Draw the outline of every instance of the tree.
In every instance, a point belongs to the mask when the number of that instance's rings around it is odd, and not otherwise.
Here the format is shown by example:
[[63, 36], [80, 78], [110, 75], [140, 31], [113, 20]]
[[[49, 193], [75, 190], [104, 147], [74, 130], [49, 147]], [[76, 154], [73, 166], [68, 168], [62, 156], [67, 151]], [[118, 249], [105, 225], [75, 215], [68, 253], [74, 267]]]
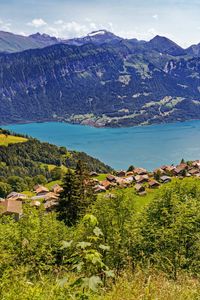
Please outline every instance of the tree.
[[60, 180], [63, 176], [63, 171], [61, 167], [55, 167], [51, 172], [51, 176], [53, 180]]
[[134, 171], [135, 167], [132, 165], [130, 165], [127, 171], [127, 172], [131, 172]]
[[89, 176], [85, 165], [80, 161], [79, 161], [76, 168], [75, 172], [69, 169], [66, 174], [63, 181], [63, 191], [60, 196], [59, 204], [57, 208], [58, 214], [58, 218], [64, 221], [68, 226], [72, 226], [76, 223], [78, 219], [86, 213], [88, 208], [92, 202], [96, 200], [96, 196], [94, 193], [93, 187], [94, 185]]
[[47, 182], [47, 180], [44, 175], [38, 175], [33, 178], [35, 179], [33, 179], [35, 184], [46, 184]]
[[27, 186], [23, 179], [21, 177], [17, 176], [11, 176], [9, 177], [8, 178], [8, 182], [11, 186], [14, 191], [19, 192], [23, 192], [21, 191], [26, 190]]
[[[200, 236], [199, 230], [200, 218], [200, 203], [199, 199], [200, 191], [198, 181], [191, 180], [186, 183], [176, 182], [166, 187], [164, 187], [151, 203], [142, 217], [142, 220], [139, 220], [139, 234], [136, 240], [137, 240], [142, 261], [150, 262], [162, 269], [176, 279], [179, 270], [187, 270], [196, 274], [200, 272], [200, 262], [199, 264], [200, 250], [199, 244]], [[133, 253], [137, 247], [134, 245]]]
[[81, 202], [82, 209], [86, 208], [98, 198], [94, 192], [94, 185], [95, 185], [94, 181], [90, 178], [88, 170], [86, 165], [83, 161], [79, 160], [77, 164], [75, 172], [77, 179], [79, 183], [80, 190]]
[[0, 182], [0, 197], [4, 197], [3, 198], [5, 197], [10, 193], [12, 189], [10, 185], [4, 182]]
[[66, 225], [71, 226], [75, 224], [79, 216], [80, 212], [80, 188], [79, 183], [75, 174], [72, 170], [68, 169], [68, 170], [63, 180], [63, 192], [61, 193], [60, 198], [59, 204], [57, 208], [58, 215], [58, 219], [64, 221]]

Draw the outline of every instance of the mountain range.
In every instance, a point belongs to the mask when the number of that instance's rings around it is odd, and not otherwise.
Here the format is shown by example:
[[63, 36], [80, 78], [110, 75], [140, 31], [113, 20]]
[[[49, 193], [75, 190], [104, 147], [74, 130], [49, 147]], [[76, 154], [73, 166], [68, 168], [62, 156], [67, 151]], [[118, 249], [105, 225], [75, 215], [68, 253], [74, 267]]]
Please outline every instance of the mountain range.
[[64, 40], [58, 39], [45, 34], [36, 34], [24, 37], [0, 31], [0, 105], [1, 123], [36, 121], [55, 120], [99, 126], [127, 126], [196, 119], [200, 118], [200, 44], [184, 49], [166, 37], [157, 36], [148, 42], [135, 39], [124, 39], [105, 30], [89, 33], [86, 37]]

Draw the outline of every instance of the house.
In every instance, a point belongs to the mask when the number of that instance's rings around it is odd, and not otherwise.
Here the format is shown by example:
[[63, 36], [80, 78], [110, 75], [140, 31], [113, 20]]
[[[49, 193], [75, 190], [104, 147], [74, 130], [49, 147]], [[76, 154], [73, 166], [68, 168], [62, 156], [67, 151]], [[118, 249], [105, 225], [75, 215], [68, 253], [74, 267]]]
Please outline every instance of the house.
[[154, 188], [159, 187], [160, 184], [155, 180], [151, 180], [150, 182], [149, 180], [149, 188]]
[[44, 195], [48, 193], [49, 191], [49, 189], [41, 185], [38, 185], [34, 188], [36, 193], [39, 197], [39, 195]]
[[134, 172], [132, 171], [130, 171], [126, 173], [126, 176], [133, 176], [134, 174]]
[[166, 174], [170, 174], [173, 175], [173, 172], [175, 168], [174, 166], [166, 166], [164, 170]]
[[138, 193], [144, 192], [145, 191], [145, 187], [140, 184], [136, 184], [135, 187], [135, 191]]
[[91, 176], [89, 177], [95, 177], [99, 175], [95, 172], [93, 171], [92, 172], [91, 171], [89, 175]]
[[118, 171], [117, 174], [118, 177], [125, 177], [126, 175], [126, 171], [122, 170], [120, 171]]
[[148, 181], [149, 177], [148, 175], [136, 175], [134, 178], [137, 183], [143, 183]]
[[52, 193], [54, 192], [50, 192], [46, 194], [43, 196], [43, 199], [46, 201], [54, 200], [57, 201], [59, 200], [59, 198], [58, 194]]
[[142, 168], [135, 168], [134, 170], [134, 174], [137, 175], [146, 175], [148, 173], [146, 169]]
[[49, 200], [51, 201], [46, 201], [48, 202], [44, 203], [44, 207], [47, 212], [51, 212], [51, 211], [55, 210], [58, 204], [58, 202], [54, 200]]
[[199, 169], [193, 168], [189, 170], [188, 169], [188, 173], [193, 176], [199, 173]]
[[15, 201], [7, 199], [6, 201], [0, 202], [0, 213], [3, 215], [13, 215], [17, 221], [21, 216], [23, 211], [22, 208], [22, 202], [20, 201]]
[[186, 172], [188, 168], [188, 165], [184, 163], [183, 164], [177, 165], [175, 169], [174, 168], [173, 172], [176, 176], [180, 176], [185, 175]]
[[63, 190], [63, 188], [58, 184], [56, 184], [52, 186], [51, 191], [52, 192], [58, 194], [60, 194]]
[[94, 192], [97, 193], [106, 192], [106, 188], [104, 186], [98, 185], [94, 188]]
[[154, 176], [158, 175], [162, 175], [166, 173], [165, 172], [162, 168], [158, 168], [153, 171]]
[[130, 177], [127, 177], [123, 179], [124, 181], [124, 183], [129, 184], [131, 184], [133, 181], [133, 176], [128, 176]]
[[162, 176], [161, 175], [160, 180], [162, 183], [166, 183], [171, 182], [171, 177], [167, 176], [163, 175], [165, 176]]
[[15, 201], [21, 201], [27, 199], [27, 196], [24, 194], [19, 193], [15, 192], [11, 192], [7, 197], [6, 199], [12, 200]]
[[113, 175], [109, 174], [106, 178], [108, 181], [112, 182], [116, 182], [116, 177]]
[[103, 180], [105, 181], [101, 181], [100, 184], [102, 186], [107, 190], [111, 188], [113, 185], [112, 183], [107, 180]]

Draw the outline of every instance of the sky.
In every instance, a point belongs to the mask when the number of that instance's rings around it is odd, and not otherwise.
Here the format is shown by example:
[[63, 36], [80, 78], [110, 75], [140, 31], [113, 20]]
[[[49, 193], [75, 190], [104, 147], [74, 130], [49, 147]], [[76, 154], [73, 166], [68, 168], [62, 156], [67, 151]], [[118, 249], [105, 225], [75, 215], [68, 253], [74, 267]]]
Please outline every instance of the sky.
[[193, 44], [200, 43], [200, 0], [0, 0], [0, 30], [9, 31], [20, 34], [26, 35], [38, 32], [45, 33], [62, 38], [68, 38], [84, 36], [90, 32], [101, 29], [106, 29], [122, 37], [149, 40], [156, 35], [163, 35], [173, 40], [183, 47], [187, 47]]

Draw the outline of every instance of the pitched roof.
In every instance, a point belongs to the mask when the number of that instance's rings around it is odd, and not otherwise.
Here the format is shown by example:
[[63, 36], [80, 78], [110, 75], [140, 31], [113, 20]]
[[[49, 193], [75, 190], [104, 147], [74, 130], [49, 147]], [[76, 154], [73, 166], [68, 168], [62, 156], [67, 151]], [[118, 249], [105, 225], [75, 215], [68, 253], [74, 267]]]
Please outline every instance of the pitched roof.
[[35, 189], [35, 191], [37, 194], [49, 192], [49, 189], [41, 185], [38, 185]]
[[8, 200], [10, 199], [6, 200], [5, 201], [0, 203], [0, 209], [2, 214], [13, 214], [11, 213], [16, 214], [22, 214], [22, 202], [18, 201]]

